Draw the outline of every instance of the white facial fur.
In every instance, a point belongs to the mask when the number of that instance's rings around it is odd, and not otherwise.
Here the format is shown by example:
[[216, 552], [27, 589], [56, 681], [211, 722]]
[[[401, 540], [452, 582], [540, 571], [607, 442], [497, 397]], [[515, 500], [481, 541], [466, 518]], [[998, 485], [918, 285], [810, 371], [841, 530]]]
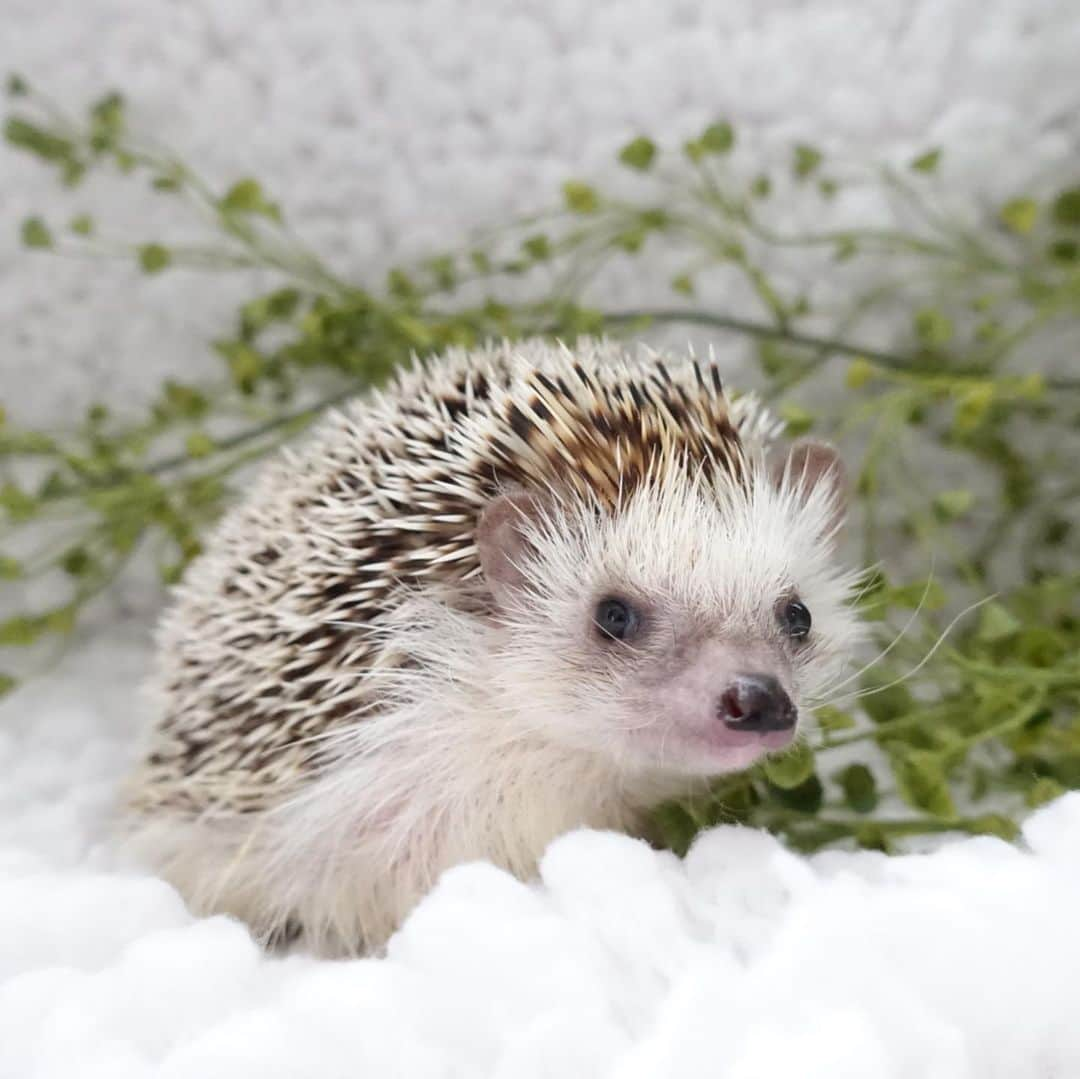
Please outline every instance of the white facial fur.
[[[708, 776], [745, 767], [769, 750], [788, 744], [794, 731], [751, 734], [730, 730], [718, 718], [718, 700], [740, 675], [772, 676], [800, 710], [827, 686], [854, 645], [858, 627], [847, 602], [853, 578], [837, 568], [834, 535], [842, 513], [838, 467], [830, 449], [813, 445], [798, 448], [775, 477], [759, 459], [746, 485], [727, 482], [718, 487], [686, 478], [642, 485], [615, 511], [512, 495], [489, 513], [496, 522], [480, 529], [481, 560], [498, 605], [498, 643], [493, 657], [495, 681], [516, 721], [567, 745], [611, 755], [624, 769]], [[595, 629], [596, 604], [607, 596], [629, 602], [641, 616], [640, 631], [628, 641], [609, 640]], [[803, 641], [785, 635], [777, 613], [795, 597], [811, 611], [812, 629]]]

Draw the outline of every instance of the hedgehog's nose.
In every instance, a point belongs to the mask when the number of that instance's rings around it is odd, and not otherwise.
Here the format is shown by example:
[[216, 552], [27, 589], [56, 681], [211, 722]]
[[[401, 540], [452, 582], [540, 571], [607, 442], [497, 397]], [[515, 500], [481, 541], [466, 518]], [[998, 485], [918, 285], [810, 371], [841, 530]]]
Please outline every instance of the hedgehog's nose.
[[776, 678], [770, 675], [755, 673], [738, 676], [729, 688], [721, 696], [718, 709], [718, 717], [732, 730], [761, 733], [788, 730], [794, 728], [797, 717], [797, 711], [793, 703]]

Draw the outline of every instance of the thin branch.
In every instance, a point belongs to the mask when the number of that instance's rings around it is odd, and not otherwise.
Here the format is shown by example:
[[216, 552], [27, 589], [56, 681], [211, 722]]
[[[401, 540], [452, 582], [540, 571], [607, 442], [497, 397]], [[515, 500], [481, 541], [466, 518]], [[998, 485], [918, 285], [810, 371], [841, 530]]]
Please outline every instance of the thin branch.
[[[836, 355], [864, 358], [891, 370], [910, 374], [914, 368], [912, 356], [831, 338], [808, 334], [774, 325], [717, 313], [693, 309], [661, 308], [604, 313], [604, 322], [617, 323], [641, 321], [659, 323], [685, 323], [702, 325], [764, 339], [779, 340], [798, 346], [816, 349]], [[1080, 379], [1048, 375], [1044, 382], [1050, 390], [1080, 391]], [[948, 373], [957, 377], [981, 377], [991, 372], [969, 369]]]

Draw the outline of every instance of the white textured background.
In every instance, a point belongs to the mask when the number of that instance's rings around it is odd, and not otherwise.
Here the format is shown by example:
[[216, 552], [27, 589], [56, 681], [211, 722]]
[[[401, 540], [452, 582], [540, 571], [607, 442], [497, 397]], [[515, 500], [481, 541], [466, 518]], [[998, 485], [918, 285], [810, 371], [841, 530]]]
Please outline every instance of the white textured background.
[[[1080, 147], [1080, 17], [1076, 0], [388, 0], [0, 0], [0, 67], [20, 71], [62, 103], [77, 108], [112, 86], [127, 93], [136, 125], [156, 135], [221, 183], [253, 173], [282, 201], [300, 232], [344, 272], [371, 282], [389, 262], [458, 242], [467, 227], [551, 204], [567, 176], [603, 176], [620, 144], [641, 131], [676, 144], [718, 116], [728, 117], [766, 159], [800, 138], [864, 159], [904, 157], [938, 143], [946, 145], [945, 180], [956, 189], [1009, 194]], [[64, 264], [17, 250], [16, 225], [30, 212], [52, 209], [58, 218], [88, 206], [117, 233], [145, 240], [168, 235], [163, 199], [139, 198], [136, 184], [105, 183], [61, 201], [45, 172], [32, 161], [9, 153], [0, 156], [0, 395], [16, 415], [59, 417], [94, 393], [112, 398], [153, 387], [164, 370], [212, 369], [205, 349], [244, 283], [170, 275], [136, 282], [129, 268]]]
[[[409, 926], [390, 962], [333, 966], [262, 961], [236, 925], [191, 921], [170, 891], [148, 879], [115, 874], [100, 840], [101, 822], [140, 716], [133, 689], [145, 668], [145, 609], [101, 632], [59, 674], [26, 687], [0, 707], [0, 1079], [51, 1076], [554, 1075], [669, 1075], [987, 1078], [1080, 1075], [1075, 999], [1080, 812], [1074, 799], [1037, 820], [1028, 854], [982, 839], [886, 866], [872, 854], [810, 863], [781, 853], [766, 838], [714, 832], [685, 870], [622, 840], [575, 835], [552, 852], [542, 890], [528, 891], [482, 868], [460, 871]], [[0, 0], [0, 68], [16, 70], [72, 108], [114, 86], [128, 95], [134, 119], [220, 182], [254, 173], [282, 200], [298, 230], [343, 272], [370, 281], [390, 262], [456, 242], [467, 227], [549, 204], [566, 176], [603, 176], [622, 141], [642, 131], [675, 143], [721, 115], [767, 160], [799, 138], [860, 159], [901, 159], [938, 142], [948, 147], [942, 184], [987, 201], [1077, 169], [1080, 144], [1080, 5], [1074, 0], [651, 0], [530, 0], [526, 2], [323, 0]], [[168, 274], [150, 281], [123, 267], [64, 262], [19, 250], [17, 226], [26, 214], [90, 212], [133, 240], [170, 238], [164, 204], [117, 183], [95, 183], [64, 202], [42, 168], [0, 150], [0, 400], [17, 420], [59, 422], [96, 396], [134, 406], [167, 372], [213, 370], [205, 348], [248, 283]]]

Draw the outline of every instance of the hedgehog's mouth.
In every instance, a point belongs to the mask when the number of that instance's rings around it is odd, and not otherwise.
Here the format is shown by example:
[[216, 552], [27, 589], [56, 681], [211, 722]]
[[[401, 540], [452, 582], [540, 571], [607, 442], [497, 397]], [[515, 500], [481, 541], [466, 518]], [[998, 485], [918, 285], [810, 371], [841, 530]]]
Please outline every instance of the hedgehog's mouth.
[[646, 751], [660, 769], [705, 776], [740, 771], [752, 766], [768, 754], [784, 749], [791, 744], [795, 736], [795, 727], [783, 730], [759, 731], [740, 731], [715, 722], [704, 725], [694, 723], [674, 724], [665, 730], [653, 726], [641, 731], [647, 746]]

